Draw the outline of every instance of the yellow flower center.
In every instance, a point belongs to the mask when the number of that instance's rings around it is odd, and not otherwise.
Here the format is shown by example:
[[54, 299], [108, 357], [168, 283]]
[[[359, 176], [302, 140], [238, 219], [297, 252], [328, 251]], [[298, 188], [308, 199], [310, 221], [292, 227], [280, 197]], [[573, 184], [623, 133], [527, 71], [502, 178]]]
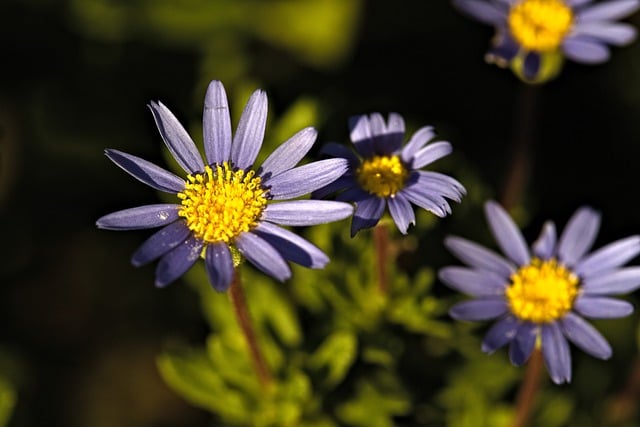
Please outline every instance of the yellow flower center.
[[253, 170], [233, 170], [228, 163], [224, 162], [213, 169], [209, 166], [205, 166], [205, 173], [190, 175], [183, 191], [177, 195], [182, 201], [182, 206], [178, 214], [185, 218], [188, 227], [196, 237], [201, 239], [207, 243], [230, 242], [241, 233], [251, 230], [256, 226], [267, 203], [267, 192], [261, 187], [261, 177], [256, 177]]
[[573, 21], [573, 14], [571, 8], [566, 5], [563, 0], [522, 0], [511, 8], [508, 17], [508, 23], [510, 31], [516, 41], [526, 50], [541, 52], [549, 52], [557, 49], [571, 28]]
[[408, 172], [398, 156], [374, 156], [373, 158], [365, 160], [357, 170], [356, 175], [358, 181], [362, 188], [368, 192], [376, 195], [380, 197], [385, 197], [392, 196], [397, 192], [402, 189], [408, 176]]
[[511, 283], [507, 288], [505, 293], [508, 304], [512, 313], [519, 319], [536, 323], [547, 323], [552, 322], [564, 316], [573, 306], [574, 301], [578, 293], [579, 278], [570, 270], [560, 264], [554, 259], [543, 261], [534, 257], [529, 265], [522, 267], [511, 276]]

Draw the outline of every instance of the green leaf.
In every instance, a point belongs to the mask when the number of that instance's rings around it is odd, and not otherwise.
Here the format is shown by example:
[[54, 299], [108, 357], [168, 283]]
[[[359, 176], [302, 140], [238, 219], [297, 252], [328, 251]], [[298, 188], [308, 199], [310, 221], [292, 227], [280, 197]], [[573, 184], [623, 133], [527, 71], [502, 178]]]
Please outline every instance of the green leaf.
[[411, 408], [411, 402], [407, 393], [400, 385], [395, 376], [388, 372], [381, 371], [366, 379], [360, 379], [357, 384], [355, 397], [338, 407], [337, 412], [338, 417], [345, 423], [349, 425], [365, 427], [391, 427], [396, 426], [392, 417], [407, 414]]
[[309, 365], [311, 369], [327, 371], [323, 381], [324, 385], [332, 387], [342, 381], [353, 364], [356, 358], [358, 345], [357, 338], [353, 333], [346, 331], [339, 331], [331, 334], [318, 348], [309, 358]]
[[162, 377], [166, 383], [191, 403], [233, 421], [241, 421], [246, 419], [246, 415], [250, 408], [242, 391], [229, 389], [220, 374], [214, 368], [205, 352], [197, 350], [184, 350], [179, 352], [166, 352], [158, 357], [157, 364]]

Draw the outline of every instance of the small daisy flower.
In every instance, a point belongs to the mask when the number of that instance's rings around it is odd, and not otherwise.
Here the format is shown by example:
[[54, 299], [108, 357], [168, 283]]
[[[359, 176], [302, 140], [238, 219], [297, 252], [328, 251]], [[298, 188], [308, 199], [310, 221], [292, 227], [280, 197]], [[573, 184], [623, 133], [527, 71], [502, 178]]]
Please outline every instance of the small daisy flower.
[[582, 207], [571, 217], [558, 240], [554, 222], [545, 222], [540, 236], [529, 250], [521, 233], [504, 209], [492, 200], [485, 204], [486, 217], [493, 235], [506, 258], [463, 238], [449, 236], [445, 241], [446, 247], [469, 267], [452, 266], [441, 268], [439, 278], [450, 287], [476, 298], [453, 306], [450, 311], [452, 318], [473, 321], [498, 319], [487, 333], [482, 344], [482, 352], [491, 353], [508, 343], [511, 362], [517, 366], [524, 364], [536, 346], [540, 347], [550, 376], [555, 383], [559, 384], [571, 381], [571, 360], [568, 341], [596, 358], [607, 359], [613, 354], [610, 345], [584, 318], [599, 319], [624, 317], [634, 312], [630, 303], [610, 296], [632, 292], [640, 287], [640, 267], [620, 267], [640, 253], [640, 236], [636, 235], [616, 241], [589, 254], [600, 226], [600, 214], [588, 207]]
[[454, 5], [470, 16], [486, 24], [493, 25], [496, 29], [496, 35], [487, 56], [487, 60], [501, 66], [511, 66], [514, 72], [526, 82], [539, 83], [555, 77], [562, 67], [563, 57], [582, 63], [593, 64], [605, 62], [610, 56], [609, 45], [623, 46], [632, 42], [636, 36], [636, 29], [630, 25], [616, 21], [634, 13], [640, 5], [640, 0], [608, 0], [593, 4], [593, 0], [454, 0]]
[[348, 160], [349, 168], [346, 174], [327, 186], [313, 193], [313, 197], [320, 198], [337, 191], [343, 191], [335, 197], [339, 200], [356, 202], [356, 209], [352, 219], [351, 232], [352, 237], [361, 229], [376, 226], [388, 205], [390, 214], [401, 233], [406, 234], [408, 226], [415, 223], [415, 216], [412, 203], [442, 218], [451, 212], [451, 208], [445, 197], [460, 202], [466, 190], [458, 181], [451, 177], [434, 171], [425, 171], [420, 169], [451, 153], [452, 149], [450, 142], [440, 141], [429, 144], [435, 135], [432, 127], [421, 127], [406, 144], [402, 147], [405, 130], [404, 120], [399, 114], [391, 113], [386, 124], [382, 115], [375, 112], [368, 117], [363, 115], [350, 118], [350, 136], [357, 153], [337, 143], [329, 143], [322, 149], [323, 153]]
[[346, 171], [348, 162], [342, 159], [323, 160], [295, 167], [310, 149], [316, 138], [316, 131], [312, 128], [303, 129], [281, 145], [255, 170], [253, 164], [262, 145], [267, 115], [267, 96], [261, 89], [254, 92], [246, 105], [233, 138], [226, 92], [221, 82], [212, 80], [206, 93], [203, 120], [205, 163], [191, 138], [173, 114], [160, 102], [151, 102], [150, 108], [162, 138], [177, 162], [188, 175], [183, 179], [156, 165], [135, 156], [111, 149], [106, 150], [107, 157], [135, 178], [157, 190], [178, 195], [177, 203], [148, 205], [116, 212], [100, 218], [96, 223], [99, 228], [115, 230], [130, 230], [162, 227], [133, 254], [132, 262], [136, 267], [160, 259], [156, 272], [156, 285], [162, 287], [178, 279], [202, 256], [211, 282], [216, 290], [225, 291], [232, 281], [239, 254], [265, 273], [281, 281], [290, 277], [291, 271], [285, 259], [311, 268], [321, 268], [330, 260], [321, 250], [304, 239], [280, 226], [306, 226], [344, 219], [352, 214], [353, 208], [347, 203], [301, 199], [292, 200], [330, 183]]

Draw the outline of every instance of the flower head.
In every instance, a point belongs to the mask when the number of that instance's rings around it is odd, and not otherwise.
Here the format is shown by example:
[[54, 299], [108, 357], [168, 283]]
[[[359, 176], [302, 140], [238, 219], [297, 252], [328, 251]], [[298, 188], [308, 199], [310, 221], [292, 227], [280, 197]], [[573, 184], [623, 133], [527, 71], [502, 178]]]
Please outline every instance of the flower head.
[[280, 226], [308, 226], [342, 219], [351, 215], [353, 209], [348, 203], [313, 200], [290, 200], [307, 194], [335, 180], [347, 170], [347, 161], [343, 159], [323, 160], [295, 167], [310, 149], [317, 136], [313, 128], [304, 128], [281, 145], [256, 169], [254, 163], [262, 144], [267, 119], [267, 96], [261, 89], [254, 92], [247, 103], [233, 137], [226, 93], [221, 82], [212, 80], [206, 93], [203, 117], [205, 163], [191, 138], [172, 113], [161, 103], [152, 102], [149, 106], [164, 142], [177, 162], [187, 174], [186, 180], [146, 160], [112, 149], [105, 150], [107, 157], [134, 177], [157, 190], [177, 195], [177, 203], [148, 205], [116, 212], [102, 217], [96, 222], [99, 229], [130, 230], [162, 227], [133, 254], [132, 263], [139, 266], [160, 258], [156, 272], [156, 286], [165, 286], [184, 274], [200, 257], [204, 258], [209, 278], [215, 289], [225, 291], [231, 283], [239, 254], [259, 269], [279, 280], [285, 280], [292, 274], [286, 260], [312, 268], [322, 268], [328, 261], [328, 257], [314, 245]]
[[456, 305], [450, 310], [451, 316], [457, 319], [477, 321], [497, 319], [484, 338], [481, 349], [489, 354], [508, 343], [511, 363], [519, 366], [525, 363], [536, 346], [541, 348], [549, 374], [555, 383], [571, 382], [571, 362], [568, 340], [595, 358], [608, 359], [612, 352], [607, 340], [583, 318], [617, 318], [632, 314], [633, 306], [629, 303], [609, 296], [634, 291], [640, 287], [640, 267], [621, 267], [640, 253], [640, 236], [633, 236], [616, 241], [589, 254], [599, 229], [600, 215], [591, 208], [582, 207], [572, 216], [560, 237], [556, 238], [556, 229], [553, 222], [545, 222], [540, 236], [529, 250], [521, 233], [506, 212], [497, 203], [490, 201], [485, 204], [486, 216], [493, 235], [506, 258], [472, 242], [458, 237], [448, 237], [445, 241], [446, 247], [469, 267], [448, 266], [439, 271], [439, 278], [450, 287], [476, 298]]
[[627, 17], [639, 8], [640, 0], [606, 0], [594, 5], [591, 0], [454, 0], [454, 4], [462, 11], [482, 22], [493, 26], [497, 29], [492, 47], [487, 54], [487, 60], [502, 66], [510, 66], [517, 75], [525, 81], [535, 83], [543, 82], [555, 77], [562, 67], [563, 57], [582, 63], [592, 64], [605, 62], [610, 56], [608, 44], [621, 46], [631, 43], [636, 37], [636, 29], [628, 24], [616, 22], [616, 20]]
[[330, 143], [323, 148], [323, 152], [329, 155], [346, 159], [349, 163], [348, 171], [342, 177], [325, 187], [313, 193], [313, 197], [323, 197], [336, 191], [343, 191], [336, 196], [338, 200], [351, 201], [357, 204], [351, 227], [352, 236], [362, 229], [374, 226], [378, 223], [388, 205], [391, 216], [399, 230], [405, 235], [409, 224], [415, 224], [415, 216], [411, 202], [441, 217], [451, 213], [451, 208], [445, 197], [459, 202], [466, 191], [464, 187], [455, 179], [437, 172], [419, 170], [431, 163], [449, 154], [453, 150], [450, 143], [441, 141], [429, 144], [435, 135], [432, 127], [424, 127], [418, 130], [403, 147], [403, 141], [405, 130], [404, 120], [399, 114], [391, 113], [386, 124], [381, 114], [375, 112], [369, 116], [363, 115], [353, 117], [350, 121], [351, 139], [358, 155], [340, 144]]

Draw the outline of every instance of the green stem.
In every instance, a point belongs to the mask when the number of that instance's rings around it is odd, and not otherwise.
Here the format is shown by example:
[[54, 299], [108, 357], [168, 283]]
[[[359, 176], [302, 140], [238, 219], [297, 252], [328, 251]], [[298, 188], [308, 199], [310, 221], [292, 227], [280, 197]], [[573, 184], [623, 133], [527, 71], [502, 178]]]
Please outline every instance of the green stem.
[[234, 274], [234, 278], [230, 288], [230, 296], [236, 317], [247, 342], [255, 371], [261, 386], [266, 389], [271, 382], [272, 378], [266, 362], [260, 350], [250, 318], [245, 296], [237, 269]]
[[387, 264], [389, 256], [389, 232], [387, 224], [381, 221], [374, 227], [373, 231], [374, 243], [376, 255], [376, 268], [378, 283], [378, 290], [383, 294], [387, 294], [389, 291], [389, 282]]
[[531, 355], [528, 362], [524, 378], [520, 386], [516, 399], [516, 411], [514, 421], [511, 427], [527, 427], [540, 386], [542, 375], [543, 360], [542, 353], [539, 348], [536, 348]]

